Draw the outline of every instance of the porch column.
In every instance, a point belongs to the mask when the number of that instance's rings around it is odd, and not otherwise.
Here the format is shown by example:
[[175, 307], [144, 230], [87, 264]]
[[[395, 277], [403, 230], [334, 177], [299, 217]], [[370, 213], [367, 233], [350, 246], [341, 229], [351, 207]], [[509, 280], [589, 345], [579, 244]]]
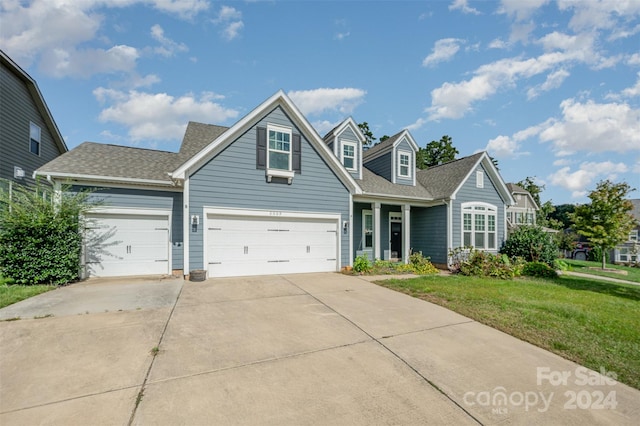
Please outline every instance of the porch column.
[[410, 238], [411, 234], [410, 209], [410, 204], [406, 204], [402, 206], [402, 226], [403, 234], [402, 238], [403, 244], [403, 261], [406, 265], [409, 261], [409, 258], [411, 246], [411, 242]]
[[381, 251], [380, 236], [381, 228], [380, 230], [381, 212], [381, 206], [379, 202], [375, 202], [372, 207], [373, 207], [373, 227], [374, 245], [373, 243], [374, 249], [374, 259], [381, 259]]

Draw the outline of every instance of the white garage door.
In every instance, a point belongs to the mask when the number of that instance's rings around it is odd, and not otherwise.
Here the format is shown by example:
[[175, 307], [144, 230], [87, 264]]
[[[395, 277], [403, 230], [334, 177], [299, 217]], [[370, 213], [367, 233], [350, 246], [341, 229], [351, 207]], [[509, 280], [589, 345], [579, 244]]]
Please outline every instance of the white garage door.
[[338, 262], [337, 220], [329, 220], [289, 218], [240, 217], [209, 215], [207, 222], [207, 255], [208, 273], [210, 277], [215, 277], [295, 273], [336, 271]]
[[169, 216], [152, 215], [110, 214], [88, 214], [89, 221], [85, 234], [85, 260], [87, 276], [99, 277], [137, 275], [164, 274], [169, 274]]

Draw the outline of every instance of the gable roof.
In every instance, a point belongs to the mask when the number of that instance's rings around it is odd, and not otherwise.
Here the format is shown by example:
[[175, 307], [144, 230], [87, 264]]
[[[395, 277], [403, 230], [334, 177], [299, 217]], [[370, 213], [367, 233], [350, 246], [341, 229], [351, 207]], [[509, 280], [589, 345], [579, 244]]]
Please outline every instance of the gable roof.
[[352, 117], [348, 117], [348, 118], [344, 120], [338, 124], [326, 134], [323, 138], [324, 141], [327, 142], [329, 141], [337, 135], [341, 133], [344, 129], [350, 125], [354, 130], [354, 132], [359, 140], [361, 144], [364, 144], [365, 138], [355, 121]]
[[507, 183], [506, 185], [509, 190], [512, 194], [519, 194], [526, 195], [530, 200], [533, 204], [535, 208], [539, 210], [539, 206], [538, 206], [530, 192], [518, 185], [513, 183]]
[[122, 182], [156, 185], [176, 185], [168, 174], [199, 152], [228, 129], [227, 127], [213, 125], [194, 122], [188, 122], [179, 153], [91, 142], [85, 142], [72, 150], [42, 166], [34, 173], [37, 175], [71, 179], [79, 179], [95, 181]]
[[490, 159], [487, 153], [483, 151], [475, 154], [435, 166], [429, 168], [425, 170], [418, 170], [416, 174], [419, 183], [429, 189], [435, 199], [455, 198], [458, 191], [466, 181], [479, 164], [482, 164], [493, 183], [506, 204], [514, 204], [515, 202], [509, 190], [503, 181], [493, 163]]
[[41, 93], [35, 80], [12, 60], [4, 51], [0, 50], [0, 63], [7, 68], [25, 84], [30, 94], [52, 137], [54, 142], [60, 153], [64, 153], [68, 151], [66, 144]]
[[257, 107], [199, 152], [174, 170], [171, 174], [174, 179], [185, 179], [189, 174], [191, 170], [195, 170], [224, 149], [253, 126], [265, 115], [277, 107], [281, 107], [284, 111], [299, 128], [316, 151], [349, 190], [357, 193], [361, 191], [353, 178], [341, 164], [319, 135], [286, 94], [281, 89]]
[[362, 179], [356, 180], [362, 190], [362, 195], [378, 196], [398, 198], [418, 198], [424, 201], [431, 201], [435, 199], [428, 188], [421, 185], [401, 185], [395, 184], [365, 167], [363, 167]]
[[366, 161], [374, 158], [387, 152], [391, 150], [405, 137], [414, 150], [418, 152], [418, 147], [410, 133], [406, 128], [396, 134], [366, 150], [363, 154], [363, 159]]

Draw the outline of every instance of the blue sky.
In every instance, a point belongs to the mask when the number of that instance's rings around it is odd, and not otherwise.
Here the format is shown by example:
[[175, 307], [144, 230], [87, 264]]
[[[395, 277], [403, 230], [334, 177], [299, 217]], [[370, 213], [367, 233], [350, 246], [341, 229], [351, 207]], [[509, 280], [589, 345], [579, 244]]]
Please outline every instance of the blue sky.
[[[640, 2], [616, 0], [590, 1], [511, 0], [495, 1], [245, 1], [217, 2], [205, 0], [0, 0], [0, 47], [36, 79], [69, 148], [91, 141], [177, 151], [188, 120], [230, 126], [279, 89], [286, 91], [321, 135], [350, 115], [358, 122], [367, 121], [377, 138], [408, 128], [420, 146], [449, 134], [462, 157], [485, 149], [498, 160], [501, 174], [508, 183], [531, 177], [546, 188], [541, 199], [555, 204], [587, 202], [586, 194], [601, 180], [625, 181], [640, 190]], [[630, 195], [640, 199], [639, 190]]]

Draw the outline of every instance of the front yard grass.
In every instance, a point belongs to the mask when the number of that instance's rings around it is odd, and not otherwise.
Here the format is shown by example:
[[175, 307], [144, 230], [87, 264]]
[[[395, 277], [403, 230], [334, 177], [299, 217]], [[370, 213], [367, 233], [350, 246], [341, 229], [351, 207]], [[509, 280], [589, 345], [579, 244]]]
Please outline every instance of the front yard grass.
[[614, 269], [623, 273], [609, 272], [602, 270], [601, 262], [584, 261], [569, 259], [561, 259], [564, 261], [570, 266], [570, 271], [576, 272], [585, 273], [630, 281], [640, 283], [640, 268], [620, 265], [617, 265], [606, 263], [606, 269]]
[[0, 276], [0, 308], [2, 308], [20, 301], [37, 295], [54, 289], [56, 288], [56, 286], [50, 285], [17, 285], [13, 284], [13, 280]]
[[640, 390], [640, 287], [566, 275], [552, 280], [525, 278], [506, 280], [453, 275], [449, 276], [427, 276], [409, 279], [395, 279], [378, 282], [378, 284], [442, 306], [571, 360], [596, 371], [602, 368], [615, 373], [620, 381]]

